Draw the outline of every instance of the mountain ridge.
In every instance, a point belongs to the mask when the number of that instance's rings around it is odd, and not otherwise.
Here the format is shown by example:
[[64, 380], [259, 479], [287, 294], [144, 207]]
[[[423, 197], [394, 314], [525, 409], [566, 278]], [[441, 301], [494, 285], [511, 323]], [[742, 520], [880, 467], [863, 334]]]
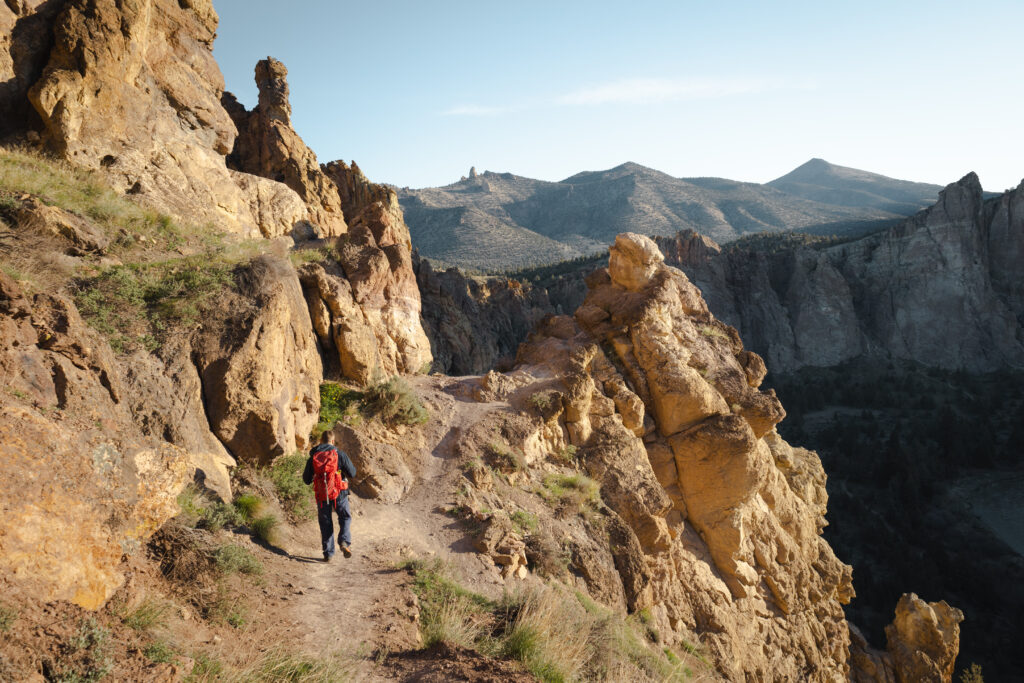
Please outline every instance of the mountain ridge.
[[415, 244], [422, 256], [461, 267], [496, 270], [527, 267], [590, 254], [606, 247], [620, 231], [666, 236], [689, 228], [723, 243], [754, 232], [798, 230], [822, 234], [864, 234], [893, 224], [932, 203], [941, 187], [886, 178], [880, 175], [812, 160], [766, 185], [713, 177], [679, 178], [630, 161], [606, 170], [580, 172], [560, 181], [542, 181], [510, 173], [474, 172], [447, 187], [396, 190]]

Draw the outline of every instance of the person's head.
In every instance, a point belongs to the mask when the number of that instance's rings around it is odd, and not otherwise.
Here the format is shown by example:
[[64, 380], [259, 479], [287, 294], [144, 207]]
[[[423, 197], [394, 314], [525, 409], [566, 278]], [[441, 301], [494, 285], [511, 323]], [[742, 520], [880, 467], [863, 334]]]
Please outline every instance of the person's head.
[[333, 430], [328, 430], [322, 433], [320, 440], [320, 444], [328, 444], [333, 445], [335, 442], [335, 438]]

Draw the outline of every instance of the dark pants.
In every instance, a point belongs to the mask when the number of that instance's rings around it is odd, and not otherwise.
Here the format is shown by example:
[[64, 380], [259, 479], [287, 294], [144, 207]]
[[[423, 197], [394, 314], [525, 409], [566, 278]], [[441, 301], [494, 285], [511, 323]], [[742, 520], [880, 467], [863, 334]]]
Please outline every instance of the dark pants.
[[351, 546], [350, 528], [351, 524], [351, 517], [348, 496], [342, 493], [336, 500], [318, 504], [318, 519], [322, 542], [322, 551], [329, 556], [335, 554], [335, 543], [333, 535], [333, 513], [337, 512], [340, 529], [338, 540], [342, 546]]

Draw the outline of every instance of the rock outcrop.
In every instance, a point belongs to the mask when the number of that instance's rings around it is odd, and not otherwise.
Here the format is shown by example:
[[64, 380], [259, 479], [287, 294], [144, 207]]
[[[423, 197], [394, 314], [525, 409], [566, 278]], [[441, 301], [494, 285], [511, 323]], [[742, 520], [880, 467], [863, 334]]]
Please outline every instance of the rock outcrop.
[[377, 375], [421, 372], [432, 360], [430, 345], [421, 323], [421, 300], [413, 265], [409, 234], [393, 191], [384, 186], [370, 183], [354, 163], [350, 167], [338, 160], [323, 168], [340, 189], [349, 223], [349, 233], [334, 241], [334, 258], [319, 264], [306, 265], [300, 273], [314, 327], [328, 361], [329, 374], [365, 384]]
[[[609, 266], [588, 277], [588, 296], [573, 318], [548, 317], [520, 349], [512, 379], [524, 376], [547, 382], [547, 399], [530, 401], [558, 407], [543, 413], [545, 438], [554, 452], [562, 442], [578, 447], [584, 468], [601, 484], [601, 496], [623, 523], [617, 533], [615, 564], [627, 608], [648, 610], [662, 634], [698, 634], [720, 673], [730, 680], [845, 680], [850, 674], [850, 632], [841, 607], [854, 596], [850, 572], [821, 537], [826, 509], [825, 474], [815, 453], [788, 445], [773, 428], [786, 415], [773, 392], [758, 389], [767, 369], [757, 354], [744, 350], [735, 330], [714, 319], [698, 290], [681, 271], [665, 266], [656, 245], [646, 237], [623, 233], [612, 248]], [[948, 644], [957, 638], [945, 622], [938, 628]]]
[[1002, 367], [1024, 367], [1024, 298], [1021, 293], [1020, 265], [1024, 256], [1023, 187], [985, 201], [977, 176], [971, 174], [944, 189], [937, 204], [894, 228], [850, 242], [794, 247], [771, 251], [733, 245], [723, 250], [695, 232], [659, 241], [669, 261], [689, 274], [720, 317], [736, 327], [750, 346], [763, 353], [774, 371], [789, 371], [805, 366], [831, 366], [862, 355], [910, 359], [929, 366], [987, 372]]
[[187, 451], [162, 439], [147, 437], [140, 429], [129, 405], [130, 386], [106, 343], [83, 323], [72, 303], [61, 296], [40, 294], [29, 300], [16, 283], [0, 271], [0, 368], [6, 388], [0, 411], [0, 508], [0, 574], [20, 589], [47, 600], [68, 600], [88, 609], [98, 608], [124, 581], [120, 568], [122, 556], [134, 552], [147, 538], [178, 511], [176, 497], [195, 467]]
[[0, 140], [12, 134], [30, 132], [34, 138], [42, 129], [42, 124], [27, 98], [28, 90], [39, 78], [47, 61], [52, 44], [51, 23], [62, 3], [51, 0], [12, 0], [0, 5]]
[[903, 595], [898, 603], [894, 622], [886, 630], [888, 651], [898, 683], [951, 681], [959, 643], [959, 625], [964, 619], [963, 613], [945, 602], [927, 603], [913, 593]]
[[269, 57], [256, 64], [255, 77], [259, 92], [259, 103], [253, 111], [248, 112], [231, 93], [225, 93], [222, 102], [238, 130], [233, 149], [227, 160], [229, 166], [236, 170], [282, 183], [298, 194], [308, 208], [309, 220], [315, 227], [317, 235], [323, 237], [337, 236], [345, 233], [347, 228], [337, 187], [322, 171], [313, 152], [305, 144], [292, 127], [286, 67], [277, 60]]
[[[26, 93], [38, 116], [16, 119], [21, 127], [31, 128], [33, 121], [42, 121], [44, 142], [57, 153], [78, 165], [105, 170], [117, 189], [139, 196], [158, 208], [195, 222], [215, 222], [219, 227], [249, 236], [274, 235], [290, 231], [297, 216], [295, 202], [281, 198], [287, 188], [264, 179], [249, 178], [240, 186], [223, 161], [236, 139], [235, 126], [219, 101], [225, 84], [211, 52], [218, 18], [209, 0], [134, 0], [125, 3], [112, 0], [55, 0], [39, 5], [39, 16], [59, 8], [56, 18], [39, 22], [31, 12], [18, 23], [26, 25], [21, 54], [12, 48], [17, 75], [0, 98], [4, 108], [21, 108], [25, 82], [34, 78], [38, 61], [45, 61], [45, 68]], [[38, 3], [15, 3], [26, 8]]]
[[212, 430], [237, 459], [268, 464], [273, 458], [306, 448], [309, 435], [319, 416], [319, 386], [323, 373], [312, 325], [296, 273], [285, 257], [265, 254], [248, 264], [238, 276], [243, 285], [243, 292], [222, 303], [223, 319], [211, 321], [200, 334], [193, 353], [201, 377], [207, 412]]

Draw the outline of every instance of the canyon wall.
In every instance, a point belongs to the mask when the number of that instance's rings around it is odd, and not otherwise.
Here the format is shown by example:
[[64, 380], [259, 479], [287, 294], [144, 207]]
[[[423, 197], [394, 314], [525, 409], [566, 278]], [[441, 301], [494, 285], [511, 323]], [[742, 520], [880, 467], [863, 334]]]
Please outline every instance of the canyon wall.
[[937, 204], [889, 230], [846, 243], [767, 250], [720, 247], [693, 232], [658, 241], [668, 260], [688, 273], [721, 318], [736, 326], [745, 340], [763, 355], [774, 372], [784, 372], [807, 366], [831, 366], [859, 356], [889, 357], [916, 361], [928, 366], [977, 372], [1024, 366], [1024, 307], [1022, 303], [1020, 269], [1024, 259], [1023, 188], [984, 201], [977, 177], [973, 173], [944, 189]]

